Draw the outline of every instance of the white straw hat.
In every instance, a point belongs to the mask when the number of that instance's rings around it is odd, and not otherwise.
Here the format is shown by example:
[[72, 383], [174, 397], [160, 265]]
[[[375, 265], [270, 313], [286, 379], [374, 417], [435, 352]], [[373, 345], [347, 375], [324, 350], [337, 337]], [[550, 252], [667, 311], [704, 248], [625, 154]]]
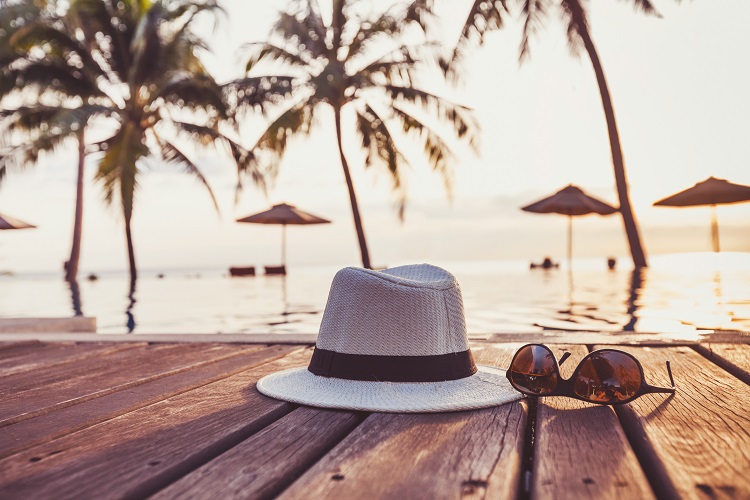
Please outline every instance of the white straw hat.
[[315, 348], [309, 367], [284, 370], [267, 376], [257, 382], [258, 391], [268, 396], [296, 403], [321, 407], [384, 412], [436, 412], [475, 409], [493, 406], [519, 399], [522, 395], [511, 387], [502, 369], [475, 365], [468, 343], [461, 291], [453, 274], [435, 266], [420, 264], [375, 271], [350, 267], [341, 270], [334, 276]]

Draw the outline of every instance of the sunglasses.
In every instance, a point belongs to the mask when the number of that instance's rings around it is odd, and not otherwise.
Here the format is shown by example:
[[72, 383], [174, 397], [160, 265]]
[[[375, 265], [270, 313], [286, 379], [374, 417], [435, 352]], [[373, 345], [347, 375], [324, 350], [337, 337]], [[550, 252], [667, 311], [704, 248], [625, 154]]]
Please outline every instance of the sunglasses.
[[613, 349], [603, 349], [592, 352], [583, 358], [570, 379], [562, 379], [559, 368], [571, 354], [566, 351], [558, 362], [554, 354], [547, 346], [540, 344], [529, 344], [520, 348], [514, 356], [506, 375], [512, 386], [522, 393], [532, 396], [565, 396], [592, 403], [610, 405], [627, 403], [645, 394], [658, 393], [676, 393], [669, 360], [666, 364], [672, 388], [657, 387], [646, 384], [642, 365], [635, 357], [624, 351]]

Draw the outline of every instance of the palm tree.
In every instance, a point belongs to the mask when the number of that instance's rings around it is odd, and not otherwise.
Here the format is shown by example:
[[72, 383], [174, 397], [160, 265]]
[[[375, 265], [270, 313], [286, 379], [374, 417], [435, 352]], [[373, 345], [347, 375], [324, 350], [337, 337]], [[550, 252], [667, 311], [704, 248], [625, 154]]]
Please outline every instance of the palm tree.
[[[543, 27], [543, 23], [551, 11], [557, 10], [566, 26], [569, 46], [572, 53], [576, 56], [583, 47], [589, 56], [596, 76], [607, 125], [615, 179], [620, 205], [619, 211], [622, 216], [631, 254], [635, 267], [647, 267], [647, 262], [638, 227], [629, 197], [624, 161], [611, 97], [601, 62], [591, 36], [586, 8], [583, 0], [515, 0], [515, 4], [520, 7], [523, 29], [519, 58], [522, 63], [530, 54], [530, 39]], [[509, 11], [507, 0], [475, 0], [467, 17], [457, 44], [451, 56], [442, 65], [448, 73], [455, 73], [456, 64], [463, 56], [470, 45], [483, 42], [486, 32], [503, 27], [505, 18]], [[635, 8], [647, 14], [659, 15], [650, 0], [629, 0]]]
[[[86, 81], [94, 85], [95, 98], [89, 97], [84, 103], [96, 107], [96, 113], [108, 117], [100, 124], [115, 131], [104, 138], [91, 144], [87, 152], [99, 156], [96, 180], [102, 184], [107, 203], [119, 199], [123, 214], [131, 282], [135, 283], [137, 273], [131, 226], [135, 194], [141, 170], [145, 163], [156, 158], [181, 168], [205, 186], [215, 206], [216, 202], [207, 180], [179, 143], [180, 139], [189, 139], [201, 146], [222, 148], [230, 153], [239, 170], [253, 173], [255, 181], [262, 183], [262, 178], [255, 168], [253, 156], [225, 134], [232, 122], [224, 90], [205, 69], [197, 54], [207, 46], [193, 30], [195, 19], [202, 13], [215, 13], [221, 11], [214, 0], [118, 0], [72, 0], [63, 16], [51, 23], [40, 24], [27, 35], [36, 48], [49, 45], [49, 39], [60, 43], [63, 60], [58, 61], [36, 51], [29, 51], [30, 57], [15, 67], [17, 81], [28, 82], [38, 76], [40, 80], [68, 82], [70, 73], [78, 80], [90, 73]], [[41, 122], [38, 137], [13, 151], [12, 159], [17, 165], [36, 159], [38, 152], [57, 147], [70, 131]], [[76, 89], [63, 88], [63, 94], [79, 97]]]
[[[64, 34], [47, 29], [54, 23], [62, 21], [55, 15], [53, 2], [35, 1], [14, 1], [0, 0], [3, 14], [0, 18], [0, 99], [10, 95], [17, 100], [24, 100], [32, 104], [10, 109], [0, 107], [5, 143], [10, 145], [12, 134], [27, 143], [27, 138], [39, 135], [39, 127], [54, 128], [67, 131], [66, 136], [75, 136], [78, 141], [78, 170], [74, 226], [70, 257], [66, 263], [66, 279], [72, 283], [76, 280], [79, 263], [82, 233], [85, 142], [84, 134], [87, 121], [99, 112], [98, 107], [82, 104], [101, 96], [91, 78], [91, 60], [82, 59], [90, 67], [84, 72], [67, 65], [64, 59], [75, 52], [74, 47], [75, 41]], [[30, 52], [39, 49], [46, 44], [45, 57], [47, 62], [66, 72], [63, 84], [59, 79], [47, 80], [42, 72], [22, 72], [23, 67], [36, 59]], [[18, 149], [11, 147], [11, 152], [0, 151], [0, 182], [7, 171], [7, 166], [13, 163], [34, 164], [40, 150], [26, 150], [24, 155], [17, 155]], [[78, 111], [65, 107], [68, 102], [77, 100]], [[53, 99], [54, 106], [40, 104], [44, 99]]]
[[[325, 21], [315, 0], [302, 0], [280, 14], [268, 42], [250, 45], [252, 52], [246, 67], [248, 75], [256, 74], [259, 63], [282, 62], [287, 72], [281, 75], [267, 75], [268, 102], [281, 110], [251, 149], [275, 171], [291, 137], [310, 133], [320, 108], [327, 104], [333, 111], [337, 143], [364, 267], [371, 268], [367, 243], [348, 162], [343, 147], [343, 130], [344, 110], [351, 108], [356, 124], [353, 128], [366, 155], [366, 166], [377, 165], [387, 169], [397, 196], [398, 214], [403, 219], [407, 193], [402, 183], [402, 172], [407, 162], [394, 136], [397, 129], [419, 141], [433, 169], [444, 177], [446, 188], [450, 189], [452, 165], [455, 158], [449, 145], [432, 127], [429, 121], [442, 120], [452, 127], [456, 135], [476, 148], [478, 127], [469, 109], [416, 87], [415, 80], [421, 59], [418, 47], [407, 42], [408, 37], [424, 32], [432, 14], [430, 0], [418, 0], [400, 9], [393, 8], [375, 17], [359, 12], [356, 1], [334, 0], [330, 23]], [[246, 89], [254, 99], [256, 87], [248, 87], [241, 80], [230, 84], [241, 92]]]

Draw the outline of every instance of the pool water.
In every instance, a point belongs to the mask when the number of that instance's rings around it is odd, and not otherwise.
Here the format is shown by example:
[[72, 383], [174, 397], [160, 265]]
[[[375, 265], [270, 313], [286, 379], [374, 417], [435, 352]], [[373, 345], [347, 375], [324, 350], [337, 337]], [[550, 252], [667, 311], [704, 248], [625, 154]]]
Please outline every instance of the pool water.
[[[542, 330], [663, 332], [686, 333], [704, 329], [750, 331], [750, 253], [697, 253], [651, 256], [649, 268], [636, 272], [626, 268], [625, 258], [614, 271], [607, 268], [606, 259], [580, 259], [573, 262], [572, 269], [530, 270], [528, 261], [452, 262], [430, 262], [454, 273], [462, 287], [469, 333], [537, 332]], [[287, 277], [267, 276], [232, 278], [225, 269], [191, 270], [157, 270], [142, 273], [131, 300], [126, 273], [101, 273], [96, 281], [82, 280], [80, 284], [80, 307], [85, 315], [96, 317], [99, 333], [317, 333], [336, 266], [298, 267], [290, 265]], [[56, 317], [73, 315], [71, 291], [60, 275], [44, 274], [0, 275], [0, 317]]]

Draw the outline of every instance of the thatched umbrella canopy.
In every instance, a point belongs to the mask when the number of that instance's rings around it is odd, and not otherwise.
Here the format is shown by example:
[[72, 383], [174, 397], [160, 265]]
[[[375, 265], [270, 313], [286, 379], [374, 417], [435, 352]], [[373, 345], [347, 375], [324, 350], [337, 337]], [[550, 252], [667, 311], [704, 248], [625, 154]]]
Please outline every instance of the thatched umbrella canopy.
[[521, 209], [528, 212], [545, 214], [550, 213], [562, 214], [568, 216], [568, 256], [569, 266], [572, 261], [572, 218], [575, 216], [581, 216], [590, 214], [609, 215], [618, 211], [616, 208], [587, 194], [577, 186], [570, 184], [556, 193], [529, 205], [522, 207]]
[[711, 226], [713, 250], [718, 253], [720, 249], [718, 223], [715, 205], [739, 203], [750, 201], [750, 186], [731, 183], [725, 179], [709, 178], [693, 186], [656, 202], [653, 206], [668, 206], [677, 207], [700, 206], [706, 205], [711, 206], [712, 214], [712, 222]]
[[282, 267], [285, 266], [286, 254], [286, 225], [305, 225], [330, 223], [331, 221], [303, 211], [289, 204], [283, 203], [274, 206], [268, 210], [238, 219], [237, 222], [245, 223], [266, 224], [282, 225]]
[[4, 215], [0, 213], [0, 230], [9, 230], [20, 229], [35, 228], [36, 226], [27, 223]]

